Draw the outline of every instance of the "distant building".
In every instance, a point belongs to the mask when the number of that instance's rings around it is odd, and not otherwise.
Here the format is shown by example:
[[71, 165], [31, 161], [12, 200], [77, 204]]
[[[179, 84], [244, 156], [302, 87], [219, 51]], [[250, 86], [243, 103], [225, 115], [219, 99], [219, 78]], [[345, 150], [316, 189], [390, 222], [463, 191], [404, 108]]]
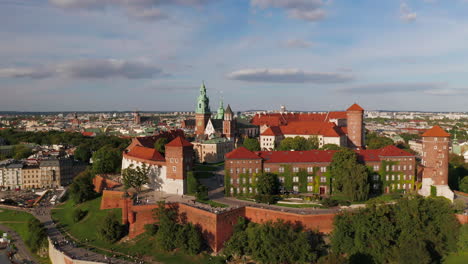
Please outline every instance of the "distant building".
[[422, 150], [422, 140], [410, 140], [409, 139], [408, 144], [410, 148], [411, 149], [417, 153], [419, 154], [417, 155], [422, 155], [423, 151]]

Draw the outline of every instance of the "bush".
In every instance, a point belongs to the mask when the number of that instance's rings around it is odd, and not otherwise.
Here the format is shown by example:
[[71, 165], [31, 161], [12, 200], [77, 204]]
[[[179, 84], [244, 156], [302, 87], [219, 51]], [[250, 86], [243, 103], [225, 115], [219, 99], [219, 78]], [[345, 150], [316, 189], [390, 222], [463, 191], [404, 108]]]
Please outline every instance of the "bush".
[[31, 250], [34, 253], [38, 252], [41, 248], [43, 248], [47, 246], [47, 236], [45, 228], [39, 220], [35, 218], [33, 218], [28, 221], [28, 236], [25, 242]]
[[275, 195], [263, 194], [258, 194], [257, 196], [256, 194], [254, 198], [256, 202], [260, 203], [273, 204], [277, 201], [277, 197]]
[[195, 195], [197, 199], [202, 200], [208, 200], [208, 188], [205, 186], [201, 184], [200, 183], [197, 187], [197, 191]]
[[88, 211], [82, 210], [79, 208], [78, 208], [74, 210], [72, 214], [73, 221], [76, 223], [83, 219], [86, 215], [87, 215]]
[[152, 236], [156, 234], [158, 230], [158, 226], [153, 224], [146, 224], [145, 226], [144, 224], [144, 228], [145, 232]]
[[323, 206], [328, 207], [334, 207], [339, 205], [337, 204], [339, 204], [337, 200], [329, 198], [324, 198], [321, 202]]
[[347, 201], [340, 201], [337, 203], [341, 206], [350, 206], [351, 204], [351, 202], [346, 200]]
[[432, 197], [436, 197], [437, 195], [437, 190], [436, 186], [432, 186], [431, 184], [430, 195]]
[[98, 230], [99, 233], [103, 239], [109, 242], [113, 243], [117, 241], [124, 236], [125, 230], [123, 225], [121, 225], [117, 218], [115, 214], [111, 212], [107, 214]]

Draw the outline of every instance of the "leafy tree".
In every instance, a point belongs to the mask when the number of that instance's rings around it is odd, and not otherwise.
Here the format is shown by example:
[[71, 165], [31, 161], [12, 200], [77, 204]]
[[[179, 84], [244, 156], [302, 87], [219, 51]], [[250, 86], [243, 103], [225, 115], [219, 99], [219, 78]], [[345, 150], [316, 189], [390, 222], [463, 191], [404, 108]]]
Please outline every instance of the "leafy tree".
[[103, 220], [101, 224], [98, 228], [98, 231], [102, 238], [107, 241], [111, 243], [115, 243], [116, 242], [124, 236], [125, 230], [124, 226], [120, 224], [119, 220], [118, 220], [116, 215], [112, 212], [109, 212]]
[[366, 136], [366, 141], [368, 150], [369, 149], [378, 149], [389, 145], [393, 145], [393, 140], [389, 138], [381, 136], [379, 136], [375, 133], [368, 133]]
[[122, 152], [117, 149], [109, 146], [105, 146], [96, 151], [92, 156], [93, 162], [92, 169], [94, 174], [116, 173], [120, 170], [122, 157]]
[[254, 138], [245, 138], [243, 144], [244, 147], [251, 151], [260, 151], [260, 144], [258, 140]]
[[269, 203], [273, 203], [274, 201], [274, 195], [278, 194], [280, 185], [278, 178], [276, 174], [268, 173], [263, 173], [258, 176], [257, 183], [257, 190], [258, 192], [255, 198], [256, 202]]
[[45, 229], [43, 225], [39, 220], [35, 218], [31, 218], [28, 222], [27, 227], [28, 231], [28, 235], [26, 240], [25, 242], [31, 250], [31, 251], [35, 253], [39, 251], [42, 247], [43, 248], [47, 247], [47, 234]]
[[27, 145], [16, 145], [13, 149], [13, 158], [17, 160], [22, 160], [20, 159], [28, 158], [32, 153], [31, 149], [26, 146]]
[[278, 149], [283, 151], [294, 150], [298, 151], [305, 150], [318, 149], [318, 141], [317, 137], [311, 137], [307, 139], [303, 137], [299, 136], [297, 136], [293, 138], [286, 138], [282, 140], [280, 144]]
[[85, 210], [83, 210], [79, 208], [78, 208], [74, 210], [72, 214], [73, 221], [76, 223], [80, 221], [87, 215], [87, 211]]
[[148, 234], [152, 236], [156, 234], [158, 230], [158, 226], [154, 224], [146, 224], [145, 226], [144, 224], [144, 229]]
[[203, 240], [201, 233], [193, 224], [189, 223], [180, 227], [178, 231], [179, 235], [182, 239], [178, 239], [178, 248], [180, 248], [186, 253], [191, 255], [195, 255], [201, 252]]
[[459, 187], [460, 191], [461, 191], [465, 193], [468, 193], [468, 176], [465, 176], [460, 182], [460, 189]]
[[74, 156], [76, 160], [79, 160], [88, 163], [92, 155], [91, 153], [90, 146], [86, 144], [80, 144], [76, 149], [74, 153]]
[[198, 184], [197, 187], [197, 193], [196, 191], [195, 195], [198, 200], [208, 200], [208, 189], [205, 185], [201, 184]]
[[127, 168], [122, 171], [122, 181], [126, 189], [127, 188], [134, 188], [138, 194], [140, 192], [143, 185], [148, 183], [149, 181], [148, 175], [149, 173], [149, 169], [148, 167], [144, 162], [142, 166], [137, 166], [135, 169], [132, 163], [128, 168]]
[[177, 213], [174, 208], [168, 207], [167, 209], [164, 202], [159, 202], [157, 208], [154, 213], [155, 217], [158, 221], [159, 225], [158, 230], [156, 236], [156, 242], [159, 247], [166, 251], [170, 251], [174, 250], [177, 246], [177, 241], [178, 229], [179, 227], [177, 223], [178, 221], [178, 217]]
[[421, 135], [417, 134], [403, 133], [399, 135], [405, 140], [405, 143], [408, 143], [410, 139], [411, 140], [421, 139]]
[[367, 200], [369, 192], [369, 174], [366, 166], [362, 164], [358, 163], [356, 153], [349, 149], [343, 149], [333, 155], [332, 161], [330, 165], [330, 171], [333, 178], [333, 188], [338, 191], [343, 193], [349, 199], [353, 201], [360, 201]]
[[164, 155], [165, 153], [165, 146], [168, 142], [168, 139], [166, 138], [160, 137], [162, 138], [160, 138], [155, 142], [154, 147], [156, 150]]
[[97, 194], [94, 190], [94, 186], [92, 183], [92, 179], [94, 176], [89, 169], [83, 172], [82, 172], [76, 177], [74, 179], [67, 192], [69, 196], [75, 204], [78, 204], [95, 198]]
[[194, 175], [193, 171], [189, 171], [187, 174], [187, 190], [188, 194], [192, 194], [192, 195], [196, 193], [198, 188], [199, 183], [198, 182]]
[[341, 147], [335, 144], [325, 144], [319, 149], [322, 150], [341, 150]]
[[370, 204], [366, 208], [337, 215], [334, 221], [334, 229], [331, 237], [332, 253], [337, 254], [345, 254], [350, 257], [350, 261], [360, 258], [362, 263], [363, 258], [367, 259], [369, 263], [439, 263], [443, 257], [456, 249], [458, 229], [460, 225], [453, 213], [450, 202], [446, 199], [441, 197], [431, 198], [424, 198], [419, 196], [400, 199], [396, 204]]
[[319, 145], [318, 138], [315, 136], [311, 137], [310, 136], [307, 140], [305, 150], [311, 150], [315, 149], [314, 150], [319, 148]]
[[269, 221], [264, 224], [258, 224], [250, 223], [246, 226], [241, 222], [235, 226], [235, 230], [232, 237], [226, 242], [225, 247], [224, 254], [229, 257], [237, 257], [245, 255], [249, 255], [254, 260], [261, 263], [309, 263], [317, 260], [318, 256], [322, 253], [323, 242], [320, 236], [311, 232], [305, 232], [299, 227], [281, 221], [273, 222]]

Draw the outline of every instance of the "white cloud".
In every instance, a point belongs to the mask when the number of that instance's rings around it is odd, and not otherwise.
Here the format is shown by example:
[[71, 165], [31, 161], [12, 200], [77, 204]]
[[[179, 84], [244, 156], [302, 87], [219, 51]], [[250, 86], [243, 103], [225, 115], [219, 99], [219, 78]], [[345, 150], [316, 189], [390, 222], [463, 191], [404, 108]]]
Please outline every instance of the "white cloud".
[[102, 79], [116, 77], [130, 79], [141, 79], [150, 78], [156, 76], [160, 76], [164, 75], [163, 71], [159, 67], [144, 62], [109, 59], [88, 59], [84, 60], [71, 61], [53, 65], [27, 68], [0, 68], [0, 77], [5, 78], [28, 78], [35, 79], [48, 78], [62, 76], [79, 79]]
[[286, 83], [316, 83], [320, 84], [335, 83], [340, 83], [352, 81], [354, 78], [350, 75], [340, 73], [318, 72], [310, 72], [297, 69], [244, 69], [236, 71], [227, 74], [227, 78], [234, 80], [238, 80], [250, 82]]
[[320, 0], [251, 0], [249, 4], [253, 7], [257, 7], [262, 9], [271, 8], [281, 8], [285, 9], [289, 17], [297, 19], [305, 20], [310, 21], [316, 21], [324, 19], [327, 13], [322, 9], [324, 5], [324, 1]]
[[348, 94], [355, 94], [378, 95], [384, 94], [403, 93], [407, 93], [414, 92], [422, 94], [432, 95], [437, 96], [453, 96], [468, 95], [468, 89], [454, 88], [446, 88], [447, 84], [441, 83], [376, 83], [372, 84], [366, 84], [339, 88], [335, 91]]
[[415, 21], [417, 17], [417, 13], [412, 11], [409, 7], [405, 2], [402, 2], [400, 5], [400, 17], [403, 21], [407, 22], [411, 22]]
[[285, 47], [292, 48], [310, 48], [312, 45], [312, 43], [304, 40], [298, 39], [288, 39], [284, 44]]

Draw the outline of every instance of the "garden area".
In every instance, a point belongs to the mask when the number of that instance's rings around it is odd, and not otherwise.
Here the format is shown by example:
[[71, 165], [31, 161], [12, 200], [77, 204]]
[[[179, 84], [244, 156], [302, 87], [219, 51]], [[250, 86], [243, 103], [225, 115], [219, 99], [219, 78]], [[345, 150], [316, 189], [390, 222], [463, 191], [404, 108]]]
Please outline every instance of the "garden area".
[[[87, 245], [88, 249], [94, 247], [93, 251], [100, 253], [107, 254], [111, 253], [103, 250], [110, 250], [131, 256], [145, 257], [157, 261], [165, 263], [209, 263], [216, 260], [204, 253], [192, 256], [177, 250], [170, 252], [165, 251], [159, 248], [156, 241], [156, 237], [147, 232], [130, 241], [126, 242], [118, 241], [114, 243], [108, 241], [96, 230], [104, 224], [106, 218], [110, 215], [120, 223], [121, 215], [121, 209], [99, 210], [101, 197], [76, 205], [70, 200], [69, 200], [54, 210], [52, 214], [54, 221], [58, 222], [61, 229], [69, 234], [78, 241], [81, 246]], [[78, 209], [86, 213], [83, 218], [76, 222], [74, 218], [74, 211]]]

